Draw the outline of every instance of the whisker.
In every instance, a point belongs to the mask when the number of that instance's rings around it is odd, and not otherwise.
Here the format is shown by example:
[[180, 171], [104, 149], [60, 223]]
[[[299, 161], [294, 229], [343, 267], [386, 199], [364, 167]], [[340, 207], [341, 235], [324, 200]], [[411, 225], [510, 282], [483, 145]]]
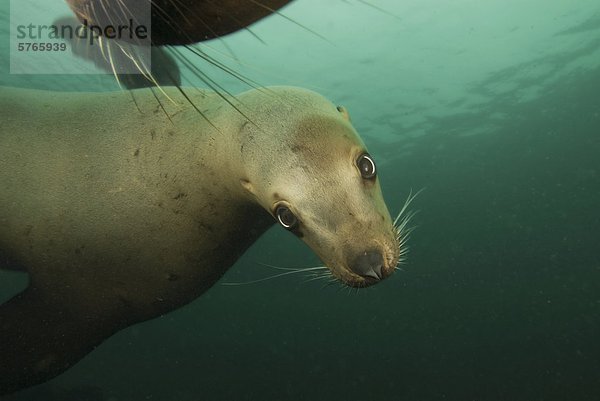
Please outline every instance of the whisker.
[[[156, 1], [152, 0], [150, 0], [150, 2], [152, 6], [156, 11], [157, 9], [157, 14], [159, 14], [163, 17], [162, 19], [170, 25], [174, 26], [178, 26], [179, 25], [179, 21], [174, 17], [170, 15], [168, 11], [162, 8]], [[189, 42], [193, 42], [193, 39], [187, 34], [185, 30], [183, 30], [182, 33], [186, 38]]]
[[314, 275], [314, 277], [309, 278], [303, 281], [302, 283], [307, 283], [313, 281], [323, 280], [327, 279], [330, 275], [330, 273], [324, 273], [320, 274]]
[[222, 285], [233, 286], [252, 284], [258, 283], [285, 276], [295, 274], [301, 273], [304, 271], [300, 270], [296, 270], [298, 271], [289, 271], [270, 276], [263, 278], [249, 281], [245, 282], [227, 282], [221, 283]]
[[368, 1], [364, 0], [357, 0], [358, 2], [363, 4], [374, 9], [379, 11], [383, 13], [391, 16], [399, 20], [401, 20], [401, 18], [396, 15], [393, 14], [387, 10], [376, 5]]
[[[223, 38], [223, 37], [217, 34], [209, 23], [205, 22], [200, 16], [196, 15], [196, 17], [200, 22], [210, 33], [214, 38], [220, 42], [223, 46], [230, 54], [233, 58], [237, 60], [237, 57], [227, 42]], [[174, 0], [172, 4], [173, 4], [184, 18], [189, 22], [186, 15], [180, 10], [175, 3], [178, 2], [185, 7], [185, 4], [179, 0]]]
[[[189, 68], [213, 91], [248, 121], [253, 125], [257, 127], [256, 123], [241, 110], [232, 100], [238, 101], [235, 95], [232, 94], [214, 80], [204, 73], [197, 67], [192, 64], [178, 49], [172, 47], [172, 54], [181, 62]], [[190, 47], [185, 47], [189, 50], [193, 48]], [[191, 50], [194, 54], [201, 54], [195, 52]], [[202, 114], [195, 106], [195, 108]], [[205, 57], [204, 59], [208, 61]]]
[[327, 270], [329, 269], [325, 266], [305, 267], [283, 267], [259, 262], [258, 264], [265, 267], [282, 270], [292, 270], [296, 271], [300, 270], [304, 271], [321, 270]]
[[413, 195], [412, 189], [408, 197], [393, 223], [394, 228], [398, 245], [398, 260], [394, 270], [400, 270], [399, 265], [405, 263], [409, 250], [407, 243], [411, 234], [416, 227], [408, 227], [408, 225], [417, 213], [414, 211], [407, 212], [407, 208], [412, 202], [424, 189], [421, 189]]
[[236, 71], [232, 68], [208, 54], [201, 48], [197, 46], [187, 45], [183, 47], [193, 54], [199, 57], [211, 65], [217, 68], [240, 81], [250, 87], [256, 89], [263, 90], [268, 92], [263, 85]]
[[424, 191], [424, 187], [423, 189], [421, 189], [413, 195], [411, 190], [408, 197], [393, 223], [394, 226], [396, 226], [399, 220], [404, 214], [406, 211], [408, 207], [412, 202], [420, 193]]
[[337, 280], [333, 280], [335, 281], [329, 281], [323, 284], [320, 289], [322, 290], [323, 289], [337, 284], [336, 283]]
[[408, 225], [412, 220], [417, 213], [418, 215], [418, 211], [414, 212], [411, 211], [405, 216], [402, 219], [395, 227], [396, 231], [398, 237], [403, 237], [408, 235], [416, 228], [414, 227], [408, 227]]
[[262, 8], [285, 19], [312, 34], [333, 45], [334, 43], [332, 42], [324, 36], [293, 19], [284, 14], [279, 11], [272, 8], [255, 0], [249, 0], [249, 1]]
[[[259, 283], [280, 277], [286, 276], [294, 274], [305, 273], [313, 272], [313, 274], [320, 278], [324, 279], [331, 274], [328, 268], [324, 266], [319, 266], [303, 268], [293, 268], [281, 267], [262, 263], [258, 263], [264, 266], [279, 270], [284, 270], [284, 272], [273, 275], [259, 279], [247, 281], [248, 282], [225, 282], [220, 284], [224, 285], [233, 286], [251, 284]], [[316, 278], [312, 277], [309, 281], [311, 281]]]
[[111, 43], [107, 42], [107, 50], [109, 61], [109, 65], [110, 63], [111, 70], [117, 82], [118, 86], [123, 90], [123, 86], [122, 86], [116, 69], [113, 58], [111, 49], [110, 44]]
[[174, 123], [169, 114], [166, 110], [163, 104], [158, 96], [155, 91], [153, 87], [150, 87], [150, 90], [157, 102], [163, 112], [172, 124], [174, 124]]

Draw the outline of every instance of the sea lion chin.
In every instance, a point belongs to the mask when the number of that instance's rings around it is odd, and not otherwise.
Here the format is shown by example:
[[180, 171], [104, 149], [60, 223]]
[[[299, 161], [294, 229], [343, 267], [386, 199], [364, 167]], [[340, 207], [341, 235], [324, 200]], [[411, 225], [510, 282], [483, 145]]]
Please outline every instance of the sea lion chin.
[[47, 380], [69, 368], [112, 334], [130, 325], [165, 314], [188, 303], [210, 288], [262, 233], [273, 224], [279, 224], [310, 245], [334, 277], [351, 287], [367, 287], [390, 276], [404, 253], [405, 232], [391, 218], [384, 203], [375, 162], [349, 121], [348, 113], [314, 92], [288, 86], [249, 91], [238, 96], [243, 115], [216, 94], [195, 89], [187, 91], [197, 109], [175, 88], [163, 88], [173, 102], [165, 101], [161, 110], [151, 89], [112, 93], [56, 93], [14, 89], [0, 90], [0, 116], [3, 120], [0, 145], [0, 248], [11, 266], [22, 266], [30, 275], [30, 287], [0, 307], [0, 393], [9, 393]]

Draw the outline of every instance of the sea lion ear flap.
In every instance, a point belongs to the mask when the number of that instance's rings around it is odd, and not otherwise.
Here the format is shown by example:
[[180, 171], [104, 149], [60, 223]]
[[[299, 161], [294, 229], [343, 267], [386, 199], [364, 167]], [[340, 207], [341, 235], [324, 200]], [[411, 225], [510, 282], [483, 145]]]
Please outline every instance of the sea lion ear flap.
[[338, 113], [339, 111], [345, 119], [350, 122], [351, 121], [349, 113], [345, 107], [341, 106], [337, 106]]

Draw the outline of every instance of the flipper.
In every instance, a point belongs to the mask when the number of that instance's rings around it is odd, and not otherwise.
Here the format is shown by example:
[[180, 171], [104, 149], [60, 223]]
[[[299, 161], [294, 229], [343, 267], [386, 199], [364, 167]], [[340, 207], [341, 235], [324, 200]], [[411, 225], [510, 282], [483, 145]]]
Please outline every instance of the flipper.
[[5, 395], [16, 391], [51, 379], [75, 364], [104, 340], [118, 330], [114, 323], [90, 310], [84, 311], [78, 304], [76, 309], [68, 297], [63, 297], [58, 303], [39, 290], [31, 287], [0, 306], [0, 395]]

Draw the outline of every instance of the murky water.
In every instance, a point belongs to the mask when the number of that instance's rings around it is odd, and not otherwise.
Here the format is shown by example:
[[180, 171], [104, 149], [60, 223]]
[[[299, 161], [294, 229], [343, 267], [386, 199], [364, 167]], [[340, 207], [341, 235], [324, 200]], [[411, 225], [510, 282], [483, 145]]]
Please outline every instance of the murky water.
[[[411, 253], [403, 270], [381, 284], [357, 293], [291, 277], [245, 286], [216, 286], [191, 305], [156, 320], [135, 326], [114, 336], [67, 373], [46, 384], [6, 398], [10, 400], [356, 400], [596, 400], [600, 398], [600, 209], [600, 5], [595, 1], [416, 1], [370, 0], [387, 14], [357, 1], [298, 0], [283, 12], [326, 38], [328, 42], [276, 15], [252, 27], [265, 46], [246, 31], [209, 44], [218, 56], [264, 85], [294, 85], [312, 88], [350, 109], [353, 122], [379, 163], [383, 191], [392, 213], [400, 208], [411, 189], [426, 188], [415, 201], [417, 228], [410, 241]], [[253, 280], [273, 273], [261, 263], [283, 266], [316, 266], [319, 262], [309, 249], [278, 226], [271, 229], [227, 274], [222, 281]], [[111, 75], [10, 75], [7, 30], [0, 41], [0, 84], [51, 90], [115, 90], [119, 88]], [[26, 283], [20, 273], [0, 272], [0, 300], [8, 299]], [[211, 74], [234, 93], [246, 89], [242, 83], [218, 71]], [[0, 23], [7, 28], [9, 13], [5, 3], [0, 10]], [[50, 18], [56, 19], [65, 11], [57, 3]], [[188, 72], [189, 84], [203, 85]], [[243, 66], [229, 58], [227, 46]]]

